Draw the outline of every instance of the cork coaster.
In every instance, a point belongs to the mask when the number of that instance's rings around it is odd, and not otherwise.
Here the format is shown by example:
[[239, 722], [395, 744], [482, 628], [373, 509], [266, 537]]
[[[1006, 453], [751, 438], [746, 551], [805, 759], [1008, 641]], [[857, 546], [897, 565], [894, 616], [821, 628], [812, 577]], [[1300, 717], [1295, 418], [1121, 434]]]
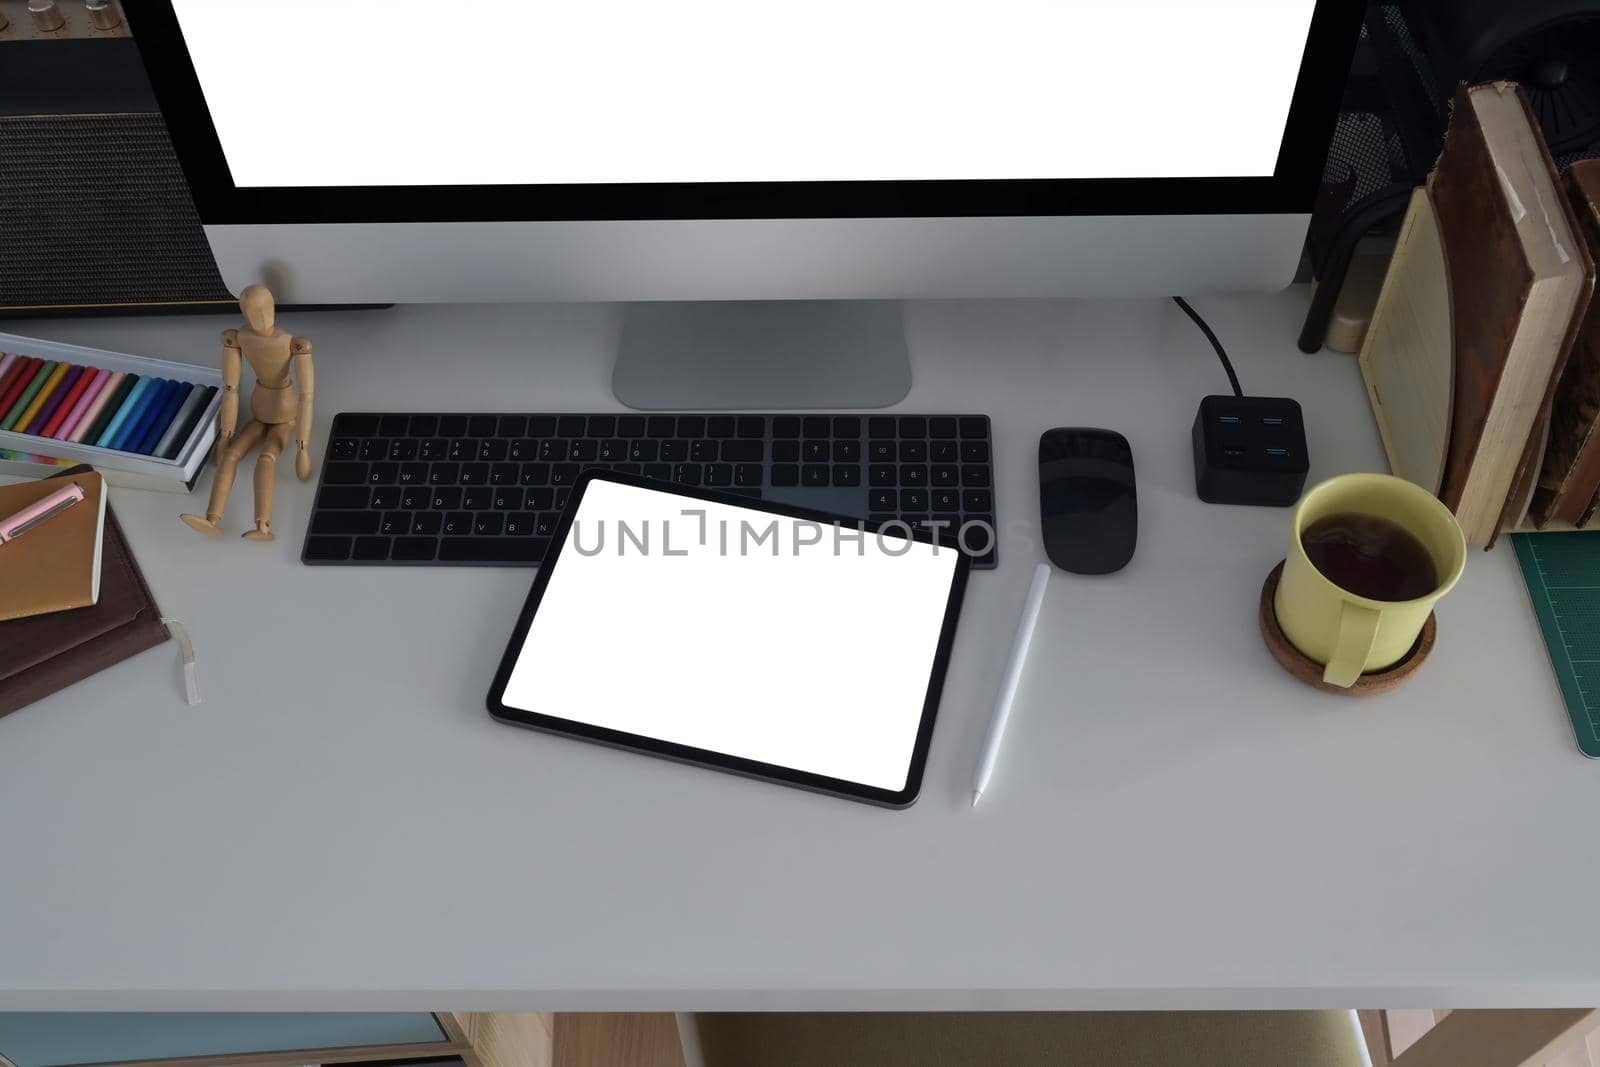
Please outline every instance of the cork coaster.
[[1364, 674], [1349, 689], [1326, 684], [1322, 678], [1324, 667], [1301, 653], [1286, 637], [1279, 626], [1274, 609], [1274, 599], [1284, 565], [1281, 561], [1266, 578], [1261, 594], [1258, 613], [1259, 630], [1269, 651], [1278, 664], [1297, 679], [1319, 690], [1345, 696], [1367, 696], [1385, 693], [1401, 685], [1413, 675], [1428, 657], [1434, 647], [1437, 632], [1436, 615], [1430, 614], [1418, 639], [1406, 657], [1387, 669]]

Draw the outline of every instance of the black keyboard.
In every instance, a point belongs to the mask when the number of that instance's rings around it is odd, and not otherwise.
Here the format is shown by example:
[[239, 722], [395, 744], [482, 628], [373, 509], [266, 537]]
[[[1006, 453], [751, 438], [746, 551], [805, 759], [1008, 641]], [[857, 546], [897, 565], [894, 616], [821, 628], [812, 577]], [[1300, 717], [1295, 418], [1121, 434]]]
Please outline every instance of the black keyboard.
[[580, 470], [595, 467], [882, 522], [947, 523], [980, 568], [995, 567], [995, 508], [990, 420], [976, 415], [440, 414], [340, 413], [333, 423], [301, 559], [315, 565], [538, 565]]

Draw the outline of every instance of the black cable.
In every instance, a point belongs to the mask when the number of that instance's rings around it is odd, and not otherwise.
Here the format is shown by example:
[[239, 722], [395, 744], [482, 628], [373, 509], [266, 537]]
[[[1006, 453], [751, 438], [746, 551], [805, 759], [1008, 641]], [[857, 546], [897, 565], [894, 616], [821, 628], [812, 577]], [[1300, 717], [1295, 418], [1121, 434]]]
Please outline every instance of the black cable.
[[1228, 376], [1235, 396], [1240, 397], [1244, 396], [1239, 379], [1223, 346], [1214, 331], [1190, 304], [1183, 297], [1173, 296], [1173, 300], [1188, 316], [1204, 334], [1215, 350]]

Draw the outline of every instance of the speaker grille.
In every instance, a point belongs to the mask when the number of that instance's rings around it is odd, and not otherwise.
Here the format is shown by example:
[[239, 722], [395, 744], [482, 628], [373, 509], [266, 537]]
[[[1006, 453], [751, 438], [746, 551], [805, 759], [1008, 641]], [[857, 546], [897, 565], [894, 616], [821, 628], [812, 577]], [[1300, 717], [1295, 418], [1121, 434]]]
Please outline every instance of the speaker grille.
[[231, 303], [210, 251], [160, 114], [0, 116], [0, 313], [97, 308], [148, 309]]

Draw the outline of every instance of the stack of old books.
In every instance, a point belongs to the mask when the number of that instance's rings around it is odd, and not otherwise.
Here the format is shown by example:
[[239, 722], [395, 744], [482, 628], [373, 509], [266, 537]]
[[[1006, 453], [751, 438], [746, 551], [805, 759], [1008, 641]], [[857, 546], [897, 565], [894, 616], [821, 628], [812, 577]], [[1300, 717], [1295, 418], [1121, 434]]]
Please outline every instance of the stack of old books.
[[1442, 155], [1426, 186], [1415, 193], [1360, 356], [1362, 370], [1393, 472], [1432, 490], [1455, 512], [1470, 543], [1488, 548], [1502, 531], [1524, 529], [1586, 527], [1595, 521], [1600, 491], [1600, 308], [1591, 309], [1596, 254], [1600, 254], [1600, 161], [1575, 164], [1559, 176], [1521, 88], [1502, 82], [1459, 89]]

